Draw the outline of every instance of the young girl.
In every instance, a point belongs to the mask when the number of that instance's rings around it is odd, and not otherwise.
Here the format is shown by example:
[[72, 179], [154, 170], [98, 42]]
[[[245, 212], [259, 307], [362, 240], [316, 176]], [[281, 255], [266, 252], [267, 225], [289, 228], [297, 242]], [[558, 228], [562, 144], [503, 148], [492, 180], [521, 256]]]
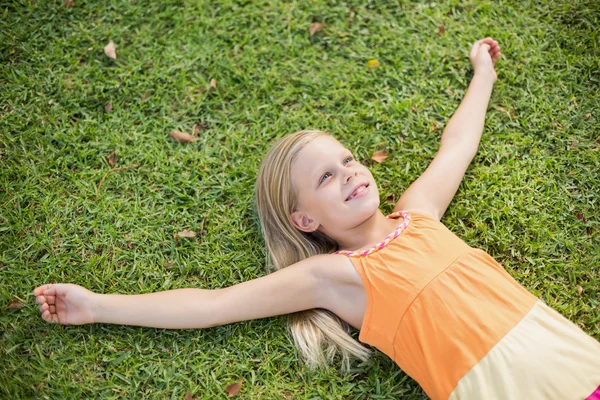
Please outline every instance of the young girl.
[[219, 290], [183, 289], [140, 295], [97, 294], [74, 284], [46, 284], [33, 290], [44, 320], [66, 324], [107, 323], [166, 328], [206, 328], [246, 320], [292, 313], [291, 333], [306, 362], [313, 366], [332, 358], [338, 350], [347, 364], [349, 354], [365, 360], [370, 352], [347, 333], [348, 324], [360, 330], [359, 342], [371, 344], [390, 357], [434, 399], [600, 399], [600, 344], [524, 289], [486, 253], [468, 246], [439, 222], [477, 150], [496, 73], [493, 68], [501, 53], [497, 42], [488, 38], [475, 42], [469, 55], [475, 72], [465, 97], [444, 131], [439, 152], [425, 172], [402, 195], [391, 215], [383, 216], [377, 186], [370, 171], [355, 160], [350, 151], [328, 135], [318, 131], [302, 131], [288, 136], [275, 144], [262, 163], [256, 187], [257, 205], [266, 244], [278, 271], [264, 277]]

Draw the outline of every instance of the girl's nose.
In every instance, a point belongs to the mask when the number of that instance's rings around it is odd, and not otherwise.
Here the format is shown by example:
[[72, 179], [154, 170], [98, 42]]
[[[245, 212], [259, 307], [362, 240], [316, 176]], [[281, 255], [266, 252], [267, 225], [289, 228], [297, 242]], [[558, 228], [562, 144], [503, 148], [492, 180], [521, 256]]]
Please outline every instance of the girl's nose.
[[348, 171], [346, 176], [345, 183], [348, 183], [352, 178], [357, 176], [357, 172], [355, 171], [349, 170], [351, 171]]

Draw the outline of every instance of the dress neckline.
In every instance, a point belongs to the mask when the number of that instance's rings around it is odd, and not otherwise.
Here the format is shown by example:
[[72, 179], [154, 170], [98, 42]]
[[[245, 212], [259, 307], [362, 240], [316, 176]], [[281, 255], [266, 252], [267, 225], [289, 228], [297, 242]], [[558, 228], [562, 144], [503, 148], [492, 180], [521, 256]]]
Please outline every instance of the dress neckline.
[[409, 224], [411, 220], [410, 213], [407, 211], [398, 211], [393, 213], [386, 216], [386, 218], [392, 219], [400, 216], [403, 218], [403, 222], [397, 226], [395, 230], [391, 233], [381, 242], [364, 251], [338, 251], [334, 254], [342, 254], [350, 257], [361, 256], [366, 256], [385, 247], [388, 243], [396, 238]]

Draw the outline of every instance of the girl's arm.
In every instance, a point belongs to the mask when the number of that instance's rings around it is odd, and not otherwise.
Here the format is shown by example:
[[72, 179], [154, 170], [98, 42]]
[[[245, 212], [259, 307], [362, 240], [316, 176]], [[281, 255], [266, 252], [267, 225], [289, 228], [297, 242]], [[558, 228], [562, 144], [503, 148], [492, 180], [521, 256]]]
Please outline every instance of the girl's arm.
[[315, 308], [326, 308], [326, 297], [328, 292], [325, 281], [317, 272], [320, 266], [330, 261], [327, 255], [313, 257], [263, 277], [222, 289], [213, 290], [193, 289], [181, 289], [138, 295], [98, 294], [77, 285], [69, 284], [49, 284], [38, 287], [33, 291], [45, 321], [65, 324], [107, 323], [172, 329], [205, 328], [241, 321], [262, 318]]
[[469, 56], [474, 69], [474, 77], [470, 83], [466, 94], [457, 110], [449, 121], [442, 135], [440, 148], [434, 159], [425, 172], [405, 191], [396, 205], [394, 210], [418, 210], [431, 214], [440, 220], [455, 194], [469, 165], [476, 153], [483, 130], [485, 116], [492, 89], [497, 77], [493, 66], [500, 56], [500, 48], [497, 42], [490, 38], [486, 38], [475, 43], [470, 52]]

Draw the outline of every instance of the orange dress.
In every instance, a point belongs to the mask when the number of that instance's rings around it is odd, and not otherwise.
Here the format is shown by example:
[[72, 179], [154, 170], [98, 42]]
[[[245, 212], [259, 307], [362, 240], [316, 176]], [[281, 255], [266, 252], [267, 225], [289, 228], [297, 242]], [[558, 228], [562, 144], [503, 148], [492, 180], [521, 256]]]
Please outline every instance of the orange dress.
[[403, 211], [388, 217], [403, 216], [402, 225], [382, 243], [365, 252], [337, 252], [349, 255], [363, 282], [367, 296], [367, 305], [359, 340], [376, 347], [395, 361], [403, 371], [416, 380], [432, 399], [591, 399], [600, 394], [600, 343], [539, 300], [520, 285], [486, 252], [468, 246], [436, 219], [426, 214]]

